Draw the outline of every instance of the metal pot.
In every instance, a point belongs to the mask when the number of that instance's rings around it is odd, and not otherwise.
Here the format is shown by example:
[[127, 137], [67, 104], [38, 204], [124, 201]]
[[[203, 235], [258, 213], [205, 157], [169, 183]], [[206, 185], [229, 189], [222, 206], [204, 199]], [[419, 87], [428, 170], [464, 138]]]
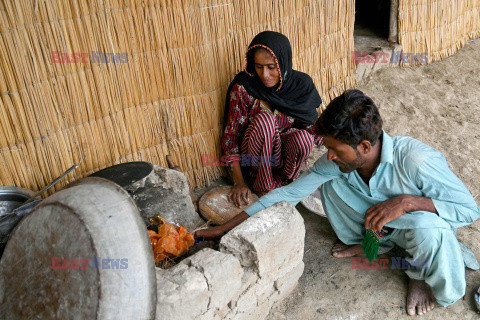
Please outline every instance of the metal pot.
[[12, 186], [0, 186], [0, 216], [11, 212], [18, 207], [35, 194], [33, 191], [24, 188]]

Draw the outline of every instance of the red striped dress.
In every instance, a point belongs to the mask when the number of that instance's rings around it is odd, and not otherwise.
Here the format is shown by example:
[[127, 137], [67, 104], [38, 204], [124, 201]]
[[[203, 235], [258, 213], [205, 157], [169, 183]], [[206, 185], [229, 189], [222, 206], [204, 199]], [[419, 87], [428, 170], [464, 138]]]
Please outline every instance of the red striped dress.
[[300, 129], [292, 128], [294, 118], [281, 113], [277, 109], [273, 112], [259, 100], [249, 95], [242, 85], [236, 83], [230, 92], [229, 113], [221, 143], [224, 156], [222, 160], [229, 164], [235, 161], [240, 163], [244, 176], [255, 193], [261, 195], [291, 182], [298, 177], [302, 163], [306, 161], [314, 144], [322, 144], [322, 139], [314, 135], [312, 128]]

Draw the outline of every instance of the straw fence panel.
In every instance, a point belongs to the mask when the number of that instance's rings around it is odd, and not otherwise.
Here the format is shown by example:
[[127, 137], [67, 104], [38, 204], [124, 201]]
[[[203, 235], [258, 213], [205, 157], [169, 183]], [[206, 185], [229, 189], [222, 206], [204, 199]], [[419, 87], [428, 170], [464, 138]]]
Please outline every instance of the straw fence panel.
[[[38, 190], [75, 163], [81, 166], [56, 188], [113, 164], [143, 160], [166, 167], [165, 155], [171, 154], [175, 163], [179, 164], [192, 186], [204, 185], [224, 174], [224, 167], [202, 165], [202, 155], [221, 156], [220, 142], [226, 89], [233, 76], [244, 67], [246, 47], [256, 33], [267, 29], [283, 32], [291, 41], [294, 54], [294, 68], [308, 73], [313, 77], [325, 104], [344, 90], [355, 85], [355, 67], [350, 57], [353, 45], [354, 1], [302, 0], [263, 1], [253, 0], [156, 0], [134, 1], [105, 0], [87, 1], [65, 0], [0, 0], [0, 185], [15, 185]], [[96, 60], [105, 53], [117, 54], [117, 63]]]
[[[453, 54], [466, 44], [468, 40], [476, 38], [480, 36], [480, 0], [399, 0], [398, 32], [399, 40], [403, 48], [403, 52], [418, 54], [424, 53], [428, 54], [428, 62], [440, 60]], [[404, 65], [413, 64], [420, 64], [418, 63], [404, 63]]]

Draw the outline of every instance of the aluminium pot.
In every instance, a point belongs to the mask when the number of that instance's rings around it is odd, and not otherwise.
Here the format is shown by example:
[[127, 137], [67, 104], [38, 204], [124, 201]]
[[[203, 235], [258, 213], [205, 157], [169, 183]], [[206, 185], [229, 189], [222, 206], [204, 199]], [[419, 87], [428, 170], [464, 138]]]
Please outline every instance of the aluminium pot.
[[28, 189], [12, 186], [0, 186], [0, 216], [11, 212], [22, 204], [32, 196], [34, 195], [34, 192]]

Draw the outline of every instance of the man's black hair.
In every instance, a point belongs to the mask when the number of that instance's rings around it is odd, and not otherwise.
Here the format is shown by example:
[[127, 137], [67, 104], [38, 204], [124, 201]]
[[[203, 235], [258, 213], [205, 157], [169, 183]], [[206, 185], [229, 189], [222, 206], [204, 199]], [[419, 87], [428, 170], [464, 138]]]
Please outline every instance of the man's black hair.
[[372, 100], [361, 91], [356, 89], [351, 89], [346, 91], [341, 95], [332, 100], [320, 116], [315, 125], [315, 134], [322, 136], [328, 136], [339, 140], [355, 148], [363, 140], [368, 140], [374, 146], [382, 133], [382, 120], [377, 107]]

